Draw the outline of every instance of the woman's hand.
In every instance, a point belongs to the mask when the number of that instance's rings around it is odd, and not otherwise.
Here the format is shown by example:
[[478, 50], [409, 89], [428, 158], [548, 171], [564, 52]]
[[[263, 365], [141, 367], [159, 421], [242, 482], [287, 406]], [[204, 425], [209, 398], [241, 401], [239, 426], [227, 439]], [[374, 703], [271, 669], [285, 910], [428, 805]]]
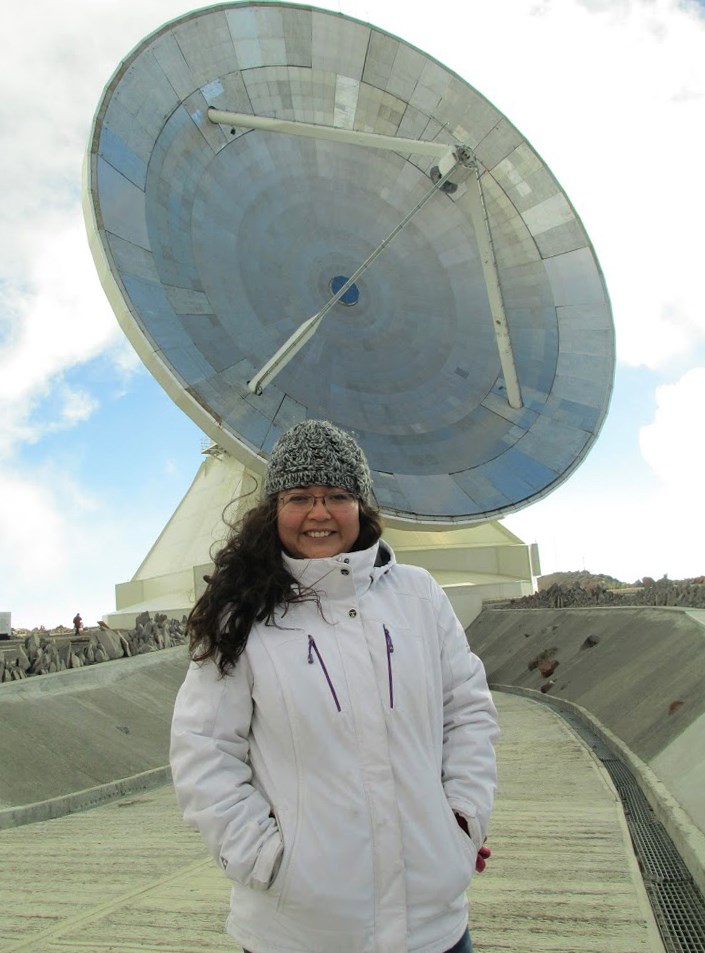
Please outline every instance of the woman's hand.
[[485, 870], [487, 860], [491, 855], [491, 850], [487, 847], [483, 845], [480, 849], [476, 857], [475, 868], [476, 872], [480, 873]]
[[[491, 850], [485, 846], [483, 841], [483, 845], [479, 850], [476, 858], [475, 867], [476, 872], [480, 873], [485, 870], [487, 860], [491, 855]], [[454, 811], [454, 815], [458, 824], [465, 833], [465, 834], [469, 836], [469, 832], [467, 822], [463, 816]]]

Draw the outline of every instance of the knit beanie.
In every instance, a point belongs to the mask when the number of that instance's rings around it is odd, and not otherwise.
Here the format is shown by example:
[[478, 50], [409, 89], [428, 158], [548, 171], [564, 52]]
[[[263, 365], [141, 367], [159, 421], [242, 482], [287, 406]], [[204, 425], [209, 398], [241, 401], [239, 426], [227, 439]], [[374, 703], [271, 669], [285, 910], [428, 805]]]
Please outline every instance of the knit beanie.
[[267, 468], [264, 487], [265, 494], [269, 496], [293, 487], [324, 486], [343, 487], [364, 501], [369, 500], [372, 490], [372, 481], [369, 467], [364, 453], [351, 436], [328, 421], [306, 420], [296, 425], [281, 436], [273, 448]]

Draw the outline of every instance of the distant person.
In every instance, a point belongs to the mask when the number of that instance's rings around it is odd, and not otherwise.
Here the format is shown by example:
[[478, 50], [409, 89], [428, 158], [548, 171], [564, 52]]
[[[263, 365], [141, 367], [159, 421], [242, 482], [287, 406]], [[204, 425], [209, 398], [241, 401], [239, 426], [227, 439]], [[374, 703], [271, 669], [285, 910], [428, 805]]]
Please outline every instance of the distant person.
[[83, 623], [81, 615], [78, 612], [73, 619], [74, 633], [75, 635], [79, 635], [83, 630]]
[[273, 449], [264, 484], [265, 498], [245, 515], [214, 559], [214, 570], [187, 621], [192, 662], [176, 701], [172, 727], [171, 764], [176, 793], [186, 821], [195, 826], [232, 885], [228, 932], [247, 950], [257, 953], [465, 953], [471, 952], [466, 891], [474, 871], [483, 868], [489, 852], [484, 846], [496, 784], [494, 744], [499, 728], [482, 664], [474, 654], [444, 592], [424, 569], [399, 564], [382, 537], [381, 517], [373, 501], [371, 475], [365, 456], [351, 436], [326, 421], [308, 420], [284, 434]]

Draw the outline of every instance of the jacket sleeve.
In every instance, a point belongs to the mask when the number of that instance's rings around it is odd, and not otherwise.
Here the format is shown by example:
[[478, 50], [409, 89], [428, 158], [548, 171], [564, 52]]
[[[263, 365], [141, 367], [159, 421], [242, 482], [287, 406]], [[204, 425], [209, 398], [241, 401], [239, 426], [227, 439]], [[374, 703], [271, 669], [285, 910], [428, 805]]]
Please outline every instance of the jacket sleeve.
[[171, 729], [170, 761], [176, 796], [186, 822], [198, 829], [208, 849], [230, 879], [255, 889], [267, 889], [276, 875], [283, 850], [282, 838], [269, 804], [253, 784], [249, 758], [249, 734], [252, 715], [252, 673], [244, 654], [230, 675], [220, 678], [216, 665], [211, 661], [191, 664], [184, 682], [177, 695]]
[[444, 707], [443, 722], [442, 782], [447, 799], [453, 811], [465, 818], [473, 844], [479, 849], [487, 834], [497, 781], [496, 760], [494, 746], [499, 734], [496, 711], [487, 682], [483, 664], [471, 650], [464, 632], [445, 593], [434, 584], [440, 633]]

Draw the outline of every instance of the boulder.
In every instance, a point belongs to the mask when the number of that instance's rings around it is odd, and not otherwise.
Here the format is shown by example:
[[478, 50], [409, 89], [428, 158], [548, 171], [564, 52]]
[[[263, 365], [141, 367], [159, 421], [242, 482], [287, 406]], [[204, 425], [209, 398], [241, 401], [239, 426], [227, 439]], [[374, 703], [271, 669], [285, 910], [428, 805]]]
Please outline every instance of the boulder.
[[18, 646], [16, 650], [16, 657], [15, 664], [22, 672], [24, 674], [28, 672], [31, 664], [29, 659], [22, 648]]
[[40, 651], [40, 641], [38, 636], [34, 632], [25, 639], [24, 645], [26, 654], [30, 658], [34, 658]]
[[560, 663], [557, 659], [542, 659], [538, 661], [537, 667], [542, 677], [548, 678], [553, 674]]
[[91, 632], [91, 638], [94, 644], [99, 644], [109, 659], [116, 659], [124, 657], [125, 654], [122, 642], [118, 633], [111, 629], [105, 629], [101, 628]]

